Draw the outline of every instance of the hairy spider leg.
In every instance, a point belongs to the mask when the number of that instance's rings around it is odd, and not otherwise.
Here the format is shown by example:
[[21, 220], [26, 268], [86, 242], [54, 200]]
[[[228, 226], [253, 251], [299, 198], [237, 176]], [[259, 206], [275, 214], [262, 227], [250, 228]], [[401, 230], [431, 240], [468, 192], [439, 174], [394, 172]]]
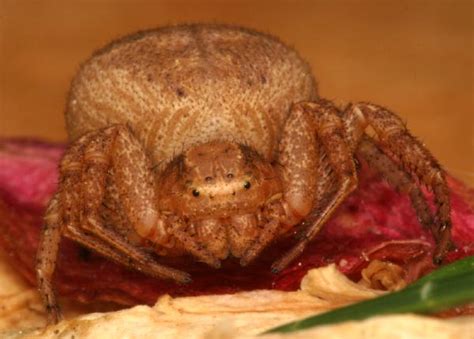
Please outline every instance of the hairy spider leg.
[[365, 135], [359, 143], [356, 150], [356, 154], [367, 162], [368, 165], [378, 171], [388, 183], [392, 185], [397, 191], [408, 195], [421, 225], [427, 229], [431, 229], [434, 227], [433, 216], [426, 198], [421, 190], [407, 173], [400, 169], [396, 162], [394, 161], [382, 151], [371, 137]]
[[[113, 126], [95, 133], [90, 133], [77, 140], [68, 150], [62, 160], [60, 169], [61, 177], [58, 193], [51, 201], [47, 211], [37, 256], [37, 274], [40, 291], [46, 306], [49, 316], [49, 322], [56, 323], [61, 319], [60, 312], [52, 286], [52, 281], [55, 268], [60, 240], [62, 234], [100, 253], [105, 256], [126, 266], [135, 268], [156, 277], [172, 279], [178, 282], [185, 283], [191, 280], [187, 273], [161, 265], [155, 262], [148, 252], [136, 247], [121, 236], [103, 225], [99, 212], [105, 192], [105, 181], [110, 166], [121, 166], [126, 167], [131, 164], [121, 162], [119, 157], [117, 162], [111, 163], [110, 159], [114, 151], [113, 147], [119, 145], [116, 140], [120, 133], [126, 131], [126, 127]], [[96, 241], [89, 240], [97, 237]]]
[[59, 219], [58, 203], [57, 199], [58, 193], [56, 193], [50, 201], [44, 218], [44, 222], [39, 244], [36, 261], [36, 273], [39, 291], [48, 316], [48, 324], [58, 323], [62, 318], [61, 311], [58, 303], [56, 297], [52, 283], [60, 244], [61, 238], [61, 229]]
[[416, 178], [434, 192], [435, 201], [437, 208], [435, 221], [432, 225], [431, 229], [437, 244], [433, 258], [435, 263], [441, 263], [452, 244], [451, 239], [451, 219], [450, 214], [451, 210], [449, 189], [446, 182], [444, 171], [436, 160], [421, 142], [411, 135], [404, 123], [397, 115], [383, 107], [369, 103], [364, 102], [347, 106], [346, 113], [354, 122], [352, 128], [364, 129], [369, 124], [376, 133], [379, 142], [383, 150], [395, 160], [404, 171]]
[[245, 266], [252, 262], [270, 242], [274, 239], [276, 234], [278, 233], [278, 229], [280, 225], [279, 221], [275, 219], [272, 219], [265, 224], [264, 224], [257, 239], [255, 241], [246, 251], [240, 260], [240, 265]]
[[[300, 181], [310, 185], [305, 190], [312, 189], [315, 193], [306, 197], [306, 202], [311, 207], [306, 212], [309, 218], [304, 222], [307, 226], [301, 235], [299, 241], [286, 253], [271, 266], [274, 273], [279, 272], [303, 252], [309, 242], [314, 238], [336, 209], [357, 186], [356, 166], [350, 149], [346, 142], [344, 125], [339, 112], [330, 101], [321, 100], [317, 102], [304, 102], [294, 105], [291, 110], [290, 117], [295, 123], [293, 128], [285, 129], [284, 133], [311, 135], [315, 144], [319, 143], [320, 147], [315, 146], [310, 149], [306, 148], [302, 153], [305, 158], [323, 159], [319, 163], [311, 164], [316, 169], [316, 173], [299, 173], [286, 183], [292, 185], [291, 180]], [[314, 196], [316, 192], [321, 193], [329, 184], [333, 179], [338, 185], [333, 195], [323, 194], [318, 204], [317, 213], [309, 213], [313, 208], [315, 200], [320, 197]], [[307, 175], [312, 175], [316, 178], [318, 173], [322, 173], [321, 178], [321, 183], [317, 184], [310, 181]], [[288, 171], [292, 171], [290, 163], [283, 161]], [[285, 199], [291, 198], [285, 191]], [[319, 152], [319, 157], [315, 156], [314, 152]], [[302, 147], [308, 146], [307, 142]]]
[[[43, 226], [38, 247], [36, 261], [36, 272], [39, 291], [46, 309], [48, 317], [48, 323], [58, 323], [62, 318], [61, 311], [58, 304], [52, 283], [53, 281], [60, 244], [65, 224], [71, 223], [71, 218], [76, 217], [68, 212], [74, 209], [74, 200], [72, 195], [65, 196], [62, 192], [64, 190], [65, 180], [61, 179], [60, 185], [61, 190], [58, 190], [50, 201], [45, 213]], [[81, 166], [77, 163], [76, 158], [82, 153], [84, 146], [91, 137], [91, 133], [82, 137], [82, 142], [78, 142], [71, 145], [63, 157], [60, 168], [60, 172], [69, 173], [70, 180], [81, 175]], [[72, 193], [77, 195], [77, 190]]]
[[[337, 207], [352, 190], [357, 181], [351, 181], [352, 175], [351, 162], [346, 157], [356, 152], [367, 160], [369, 164], [379, 170], [396, 189], [408, 193], [421, 224], [430, 228], [437, 242], [434, 257], [435, 263], [440, 263], [451, 245], [450, 230], [451, 226], [449, 193], [443, 170], [431, 154], [416, 138], [411, 135], [402, 121], [393, 113], [382, 107], [366, 103], [350, 105], [342, 115], [329, 101], [321, 100], [316, 103], [301, 103], [295, 106], [290, 116], [299, 110], [312, 110], [317, 118], [315, 119], [317, 134], [328, 159], [325, 166], [321, 161], [317, 168], [328, 168], [323, 170], [328, 178], [339, 178], [340, 187], [329, 199], [325, 198], [319, 199], [317, 205], [309, 215], [304, 223], [308, 225], [300, 241], [272, 266], [273, 272], [279, 272], [304, 251], [309, 241], [311, 241]], [[435, 195], [435, 200], [438, 208], [436, 222], [434, 223], [427, 201], [420, 189], [410, 180], [412, 175], [431, 188]], [[383, 151], [374, 144], [374, 140], [365, 134], [365, 129], [369, 125], [373, 128], [382, 147]], [[341, 131], [338, 121], [343, 117], [344, 127]]]

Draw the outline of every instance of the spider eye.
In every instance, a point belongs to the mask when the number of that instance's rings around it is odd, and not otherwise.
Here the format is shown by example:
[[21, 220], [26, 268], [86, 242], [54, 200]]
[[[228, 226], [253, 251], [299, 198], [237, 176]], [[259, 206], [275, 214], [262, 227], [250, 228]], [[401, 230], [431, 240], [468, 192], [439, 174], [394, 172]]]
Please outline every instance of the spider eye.
[[251, 184], [249, 181], [245, 181], [243, 187], [248, 190], [249, 188], [250, 190]]
[[200, 194], [200, 193], [197, 189], [193, 189], [192, 194], [194, 197], [198, 197]]

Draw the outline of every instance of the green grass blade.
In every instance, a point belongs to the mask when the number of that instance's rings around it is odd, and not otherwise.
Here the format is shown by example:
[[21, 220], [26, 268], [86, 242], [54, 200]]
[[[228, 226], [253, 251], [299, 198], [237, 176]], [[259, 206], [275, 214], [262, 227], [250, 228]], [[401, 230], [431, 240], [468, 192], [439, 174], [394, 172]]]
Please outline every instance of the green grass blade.
[[473, 256], [443, 267], [421, 279], [417, 282], [400, 291], [396, 292], [324, 313], [306, 318], [302, 320], [286, 324], [267, 331], [264, 333], [285, 332], [291, 332], [316, 326], [341, 322], [351, 320], [361, 320], [376, 315], [395, 313], [432, 313], [443, 309], [468, 303], [474, 301], [474, 256]]
[[431, 280], [436, 280], [445, 278], [459, 274], [465, 272], [470, 272], [468, 271], [474, 272], [474, 256], [469, 256], [447, 265], [441, 267], [427, 275], [419, 279], [415, 282], [409, 286], [410, 288]]

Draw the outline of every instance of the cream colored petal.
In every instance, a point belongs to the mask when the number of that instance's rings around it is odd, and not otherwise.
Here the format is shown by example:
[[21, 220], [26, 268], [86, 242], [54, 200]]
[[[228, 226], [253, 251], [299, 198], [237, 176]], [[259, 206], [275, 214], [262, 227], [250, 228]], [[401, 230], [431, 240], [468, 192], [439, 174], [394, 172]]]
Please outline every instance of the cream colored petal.
[[[153, 307], [143, 306], [107, 313], [86, 313], [98, 305], [83, 306], [62, 301], [67, 319], [54, 326], [42, 328], [45, 318], [37, 292], [32, 288], [28, 287], [6, 263], [4, 257], [0, 256], [0, 338], [157, 338], [161, 338], [221, 339], [254, 338], [258, 334], [272, 327], [317, 313], [326, 311], [341, 305], [377, 296], [383, 292], [368, 289], [352, 282], [339, 272], [335, 265], [313, 270], [303, 279], [301, 290], [293, 292], [261, 290], [225, 295], [173, 298], [169, 296], [162, 296]], [[359, 322], [350, 322], [318, 328], [289, 335], [270, 335], [262, 338], [314, 338], [318, 337], [339, 338], [453, 338], [457, 339], [472, 338], [474, 317], [468, 317], [446, 320], [413, 315], [391, 315], [378, 317]]]

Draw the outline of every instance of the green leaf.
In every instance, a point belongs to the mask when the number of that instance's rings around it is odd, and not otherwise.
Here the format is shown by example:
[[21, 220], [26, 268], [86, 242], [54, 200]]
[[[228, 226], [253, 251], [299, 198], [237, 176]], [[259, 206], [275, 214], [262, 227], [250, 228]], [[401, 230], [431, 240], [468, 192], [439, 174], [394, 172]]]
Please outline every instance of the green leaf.
[[465, 272], [474, 272], [474, 256], [469, 256], [447, 265], [441, 267], [427, 275], [419, 279], [415, 282], [409, 286], [410, 288], [418, 285], [428, 281], [436, 280], [458, 275]]
[[474, 301], [474, 255], [442, 267], [402, 290], [341, 308], [276, 327], [263, 333], [291, 332], [317, 326], [352, 320], [362, 320], [375, 315], [398, 313], [433, 313], [444, 309], [469, 303]]

